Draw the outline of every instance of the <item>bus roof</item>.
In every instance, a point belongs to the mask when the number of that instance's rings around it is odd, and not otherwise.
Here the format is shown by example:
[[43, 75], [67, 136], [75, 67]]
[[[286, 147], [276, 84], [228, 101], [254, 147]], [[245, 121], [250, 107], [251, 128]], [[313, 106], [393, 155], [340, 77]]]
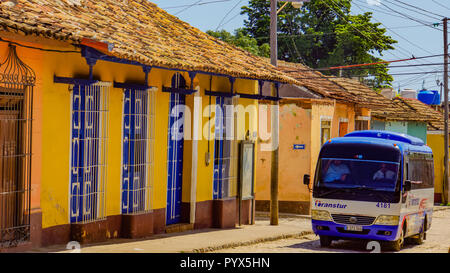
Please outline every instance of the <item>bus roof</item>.
[[404, 134], [393, 132], [387, 131], [368, 130], [364, 131], [357, 131], [347, 134], [343, 137], [335, 138], [324, 144], [326, 145], [331, 144], [331, 145], [336, 144], [354, 143], [355, 144], [369, 144], [386, 146], [397, 146], [402, 152], [406, 151], [424, 153], [432, 153], [431, 148], [426, 145], [421, 139]]
[[370, 130], [367, 130], [363, 131], [355, 131], [345, 135], [344, 137], [359, 137], [374, 138], [386, 140], [391, 140], [397, 142], [401, 142], [416, 146], [423, 146], [426, 144], [421, 139], [408, 135], [394, 132], [386, 131]]

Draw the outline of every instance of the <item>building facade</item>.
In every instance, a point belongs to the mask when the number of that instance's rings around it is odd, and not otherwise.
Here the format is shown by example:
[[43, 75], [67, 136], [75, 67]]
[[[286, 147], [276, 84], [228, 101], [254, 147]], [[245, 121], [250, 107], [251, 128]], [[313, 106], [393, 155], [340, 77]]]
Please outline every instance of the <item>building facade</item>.
[[[0, 71], [2, 78], [0, 84], [1, 170], [1, 187], [0, 250], [11, 251], [76, 241], [83, 243], [99, 242], [112, 238], [140, 238], [159, 233], [211, 227], [228, 228], [252, 223], [252, 199], [241, 201], [239, 186], [239, 153], [242, 140], [256, 144], [258, 132], [258, 107], [260, 99], [277, 100], [276, 91], [278, 84], [294, 81], [260, 59], [202, 33], [163, 11], [150, 2], [81, 1], [80, 5], [67, 1], [18, 1], [15, 5], [3, 7], [0, 22], [4, 29], [0, 34]], [[263, 96], [260, 89], [263, 84], [270, 85], [274, 95]], [[250, 151], [254, 159], [258, 151], [254, 149]], [[254, 177], [256, 171], [253, 166], [250, 177]], [[32, 21], [22, 24], [24, 17]]]
[[[356, 130], [366, 130], [370, 128], [372, 109], [379, 109], [384, 103], [384, 97], [355, 80], [340, 78], [327, 77], [303, 65], [280, 62], [279, 69], [298, 81], [295, 85], [286, 85], [280, 88], [280, 96], [284, 99], [280, 100], [280, 132], [278, 177], [279, 181], [279, 211], [287, 213], [309, 214], [310, 206], [311, 190], [303, 184], [303, 176], [307, 174], [314, 177], [318, 157], [322, 145], [331, 138], [339, 137]], [[260, 211], [270, 211], [271, 157], [271, 153], [258, 150], [256, 169], [256, 208]], [[258, 142], [260, 146], [266, 144], [262, 141]]]

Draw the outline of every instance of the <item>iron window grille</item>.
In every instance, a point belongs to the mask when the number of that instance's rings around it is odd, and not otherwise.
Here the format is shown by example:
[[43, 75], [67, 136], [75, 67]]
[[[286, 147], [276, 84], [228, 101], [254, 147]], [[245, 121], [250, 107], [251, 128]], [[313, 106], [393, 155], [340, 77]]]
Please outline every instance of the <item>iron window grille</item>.
[[155, 92], [150, 89], [146, 90], [124, 89], [124, 112], [123, 129], [122, 164], [122, 213], [127, 214], [132, 214], [148, 212], [151, 210], [152, 190], [154, 179], [155, 119]]
[[234, 108], [237, 102], [237, 98], [216, 97], [216, 105], [214, 153], [213, 195], [213, 199], [222, 199], [235, 196], [237, 195], [238, 156], [238, 147], [235, 135], [236, 129], [236, 120]]
[[106, 218], [105, 209], [107, 170], [108, 144], [109, 122], [109, 92], [111, 84], [99, 82], [91, 85], [74, 85], [72, 92], [71, 159], [70, 192], [70, 223], [86, 223]]
[[0, 66], [0, 248], [14, 247], [23, 242], [29, 241], [30, 237], [31, 170], [32, 124], [33, 89], [36, 79], [35, 74], [31, 68], [20, 60], [17, 54], [15, 46], [9, 45], [7, 58]]

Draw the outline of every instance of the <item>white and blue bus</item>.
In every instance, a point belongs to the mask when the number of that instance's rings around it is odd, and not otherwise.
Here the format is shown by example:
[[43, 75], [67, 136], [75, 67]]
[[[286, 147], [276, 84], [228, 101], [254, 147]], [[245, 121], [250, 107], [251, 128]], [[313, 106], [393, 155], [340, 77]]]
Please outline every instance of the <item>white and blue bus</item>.
[[[414, 243], [421, 244], [426, 238], [426, 231], [431, 227], [434, 198], [434, 167], [432, 150], [420, 139], [408, 135], [385, 131], [377, 131], [370, 130], [353, 132], [342, 137], [333, 139], [324, 144], [320, 152], [314, 180], [311, 210], [312, 226], [314, 233], [320, 236], [320, 246], [329, 246], [333, 240], [346, 239], [362, 239], [388, 242], [394, 250], [400, 250], [403, 246], [406, 238], [410, 238]], [[305, 175], [304, 184], [309, 184], [309, 176]]]

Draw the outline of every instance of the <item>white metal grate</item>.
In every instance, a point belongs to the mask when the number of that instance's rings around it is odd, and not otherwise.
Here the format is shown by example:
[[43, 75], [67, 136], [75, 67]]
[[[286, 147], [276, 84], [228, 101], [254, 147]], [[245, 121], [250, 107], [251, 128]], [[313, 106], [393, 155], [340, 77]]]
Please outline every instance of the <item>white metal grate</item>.
[[133, 214], [147, 212], [151, 210], [152, 190], [154, 178], [154, 154], [155, 132], [155, 92], [151, 90], [144, 90], [124, 89], [124, 116], [123, 139], [122, 178], [122, 213], [129, 214]]
[[105, 209], [107, 172], [108, 142], [109, 122], [109, 97], [110, 83], [98, 83], [91, 85], [74, 85], [72, 93], [72, 132], [71, 155], [70, 212], [70, 223], [86, 223], [106, 218]]

